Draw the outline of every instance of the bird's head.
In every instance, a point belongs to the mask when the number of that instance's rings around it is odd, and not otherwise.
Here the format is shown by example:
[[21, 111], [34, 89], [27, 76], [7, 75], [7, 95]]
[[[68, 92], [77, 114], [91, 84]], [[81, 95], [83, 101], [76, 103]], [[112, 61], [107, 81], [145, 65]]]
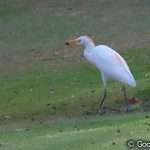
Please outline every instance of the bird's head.
[[66, 40], [66, 45], [85, 45], [83, 46], [92, 45], [94, 48], [95, 46], [95, 45], [92, 39], [87, 36], [81, 36], [81, 37], [67, 41]]

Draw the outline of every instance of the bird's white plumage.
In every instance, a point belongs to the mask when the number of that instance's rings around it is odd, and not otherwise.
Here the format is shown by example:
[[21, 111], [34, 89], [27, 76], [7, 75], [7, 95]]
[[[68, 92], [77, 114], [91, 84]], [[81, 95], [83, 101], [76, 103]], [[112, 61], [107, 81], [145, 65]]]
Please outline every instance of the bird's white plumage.
[[92, 56], [95, 64], [100, 70], [103, 74], [104, 78], [108, 77], [115, 80], [126, 83], [131, 86], [134, 87], [136, 86], [136, 83], [131, 73], [127, 64], [123, 58], [115, 51], [107, 46], [103, 45], [98, 45], [100, 46], [96, 46], [91, 53], [91, 58]]
[[114, 80], [116, 80], [127, 84], [133, 87], [136, 87], [136, 83], [133, 76], [132, 75], [126, 62], [116, 51], [105, 45], [101, 45], [95, 46], [94, 42], [90, 38], [86, 36], [83, 36], [77, 39], [78, 40], [79, 40], [81, 44], [85, 46], [84, 55], [88, 61], [92, 62], [91, 63], [96, 65], [97, 67], [101, 72], [104, 85], [105, 87], [106, 83], [106, 80], [108, 77]]

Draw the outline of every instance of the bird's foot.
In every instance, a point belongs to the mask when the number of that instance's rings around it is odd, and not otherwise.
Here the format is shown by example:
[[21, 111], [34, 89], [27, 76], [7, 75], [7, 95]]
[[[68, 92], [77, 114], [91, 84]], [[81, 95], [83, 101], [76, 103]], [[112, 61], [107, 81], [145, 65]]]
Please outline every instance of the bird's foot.
[[107, 114], [108, 110], [107, 111], [107, 107], [103, 106], [104, 107], [99, 108], [95, 111], [96, 110], [88, 111], [87, 111], [83, 114], [87, 115], [91, 116], [89, 115], [94, 115], [101, 114], [99, 115], [106, 114]]
[[107, 107], [104, 106], [100, 108], [94, 113], [99, 114], [106, 114], [107, 112]]
[[96, 115], [96, 113], [92, 111], [87, 111], [84, 113], [87, 117], [88, 116]]
[[125, 106], [124, 109], [125, 112], [132, 112], [133, 111], [129, 106]]

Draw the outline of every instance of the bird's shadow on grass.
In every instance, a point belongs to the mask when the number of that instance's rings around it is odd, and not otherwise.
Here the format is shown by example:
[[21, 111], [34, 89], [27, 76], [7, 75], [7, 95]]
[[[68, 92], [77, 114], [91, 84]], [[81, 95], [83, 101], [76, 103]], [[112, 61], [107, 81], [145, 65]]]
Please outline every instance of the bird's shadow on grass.
[[84, 112], [85, 117], [86, 116], [101, 115], [107, 115], [118, 114], [125, 113], [140, 112], [149, 112], [150, 110], [150, 103], [143, 103], [145, 104], [141, 104], [140, 106], [134, 105], [130, 105], [129, 108], [128, 112], [124, 107], [119, 106], [112, 108], [110, 108], [106, 106], [104, 106], [97, 112], [96, 108], [91, 107], [90, 110]]

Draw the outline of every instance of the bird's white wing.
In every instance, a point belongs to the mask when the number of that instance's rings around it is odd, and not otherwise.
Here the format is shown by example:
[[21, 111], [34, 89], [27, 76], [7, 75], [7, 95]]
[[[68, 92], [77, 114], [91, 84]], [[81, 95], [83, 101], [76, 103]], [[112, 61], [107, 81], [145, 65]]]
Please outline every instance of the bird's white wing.
[[123, 58], [115, 51], [107, 46], [103, 45], [100, 45], [95, 47], [92, 53], [93, 55], [93, 60], [94, 60], [96, 65], [100, 70], [102, 73], [111, 78], [118, 81], [126, 83], [133, 87], [137, 86], [136, 85], [136, 83], [131, 73], [127, 64]]

